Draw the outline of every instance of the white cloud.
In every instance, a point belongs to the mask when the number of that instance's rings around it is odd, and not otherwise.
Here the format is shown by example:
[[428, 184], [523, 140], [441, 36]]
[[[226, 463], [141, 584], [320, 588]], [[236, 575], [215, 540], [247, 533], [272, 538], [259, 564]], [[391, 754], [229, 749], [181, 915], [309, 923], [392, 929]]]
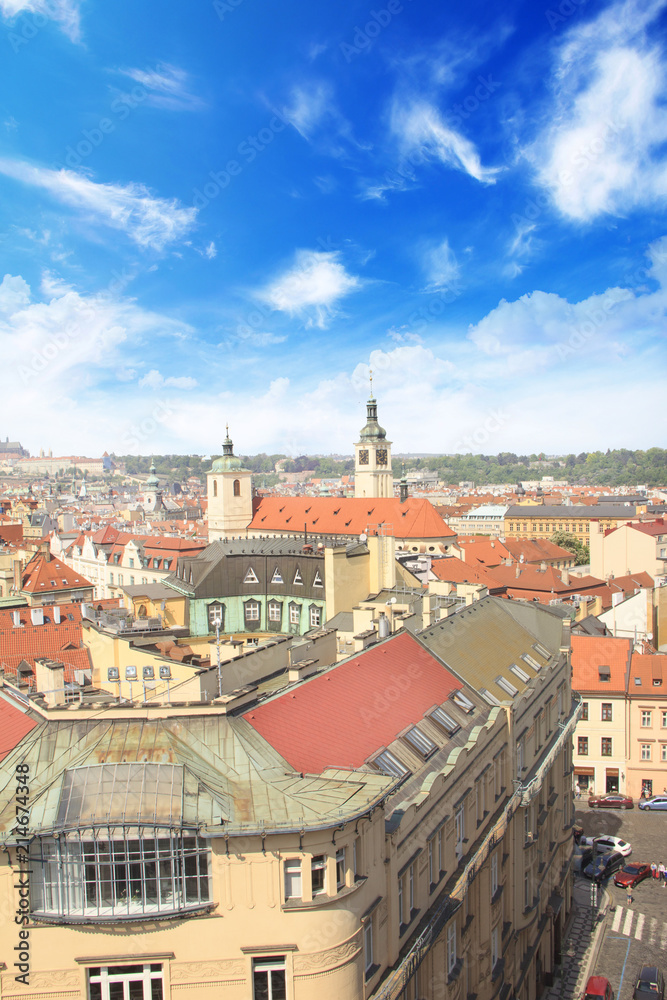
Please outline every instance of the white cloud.
[[667, 137], [667, 118], [664, 107], [667, 91], [664, 56], [656, 44], [645, 36], [645, 30], [665, 5], [664, 1], [623, 0], [606, 8], [595, 20], [573, 27], [557, 52], [551, 83], [553, 91], [552, 103], [546, 108], [544, 125], [534, 144], [525, 152], [535, 165], [538, 180], [563, 216], [586, 222], [604, 213], [623, 214], [635, 208], [663, 204], [667, 196], [667, 164], [663, 146]]
[[398, 140], [402, 155], [412, 162], [418, 163], [428, 159], [440, 162], [453, 169], [460, 170], [484, 184], [493, 184], [500, 168], [487, 168], [482, 165], [479, 154], [473, 143], [445, 123], [436, 107], [427, 100], [419, 99], [406, 100], [396, 97], [391, 110], [391, 128]]
[[203, 107], [203, 102], [196, 96], [189, 92], [188, 87], [189, 75], [179, 67], [164, 63], [160, 63], [153, 69], [142, 70], [135, 68], [119, 69], [120, 73], [128, 77], [149, 91], [148, 102], [154, 106], [169, 110], [197, 110]]
[[305, 140], [315, 145], [321, 153], [340, 159], [347, 157], [352, 149], [366, 148], [354, 138], [350, 124], [337, 107], [333, 86], [325, 81], [309, 81], [308, 83], [293, 86], [290, 92], [289, 102], [280, 109], [281, 116], [293, 126]]
[[215, 243], [211, 241], [204, 250], [204, 255], [209, 259], [214, 259], [217, 255], [217, 249]]
[[460, 266], [446, 238], [442, 243], [428, 249], [424, 254], [423, 262], [428, 281], [427, 291], [438, 291], [450, 288], [454, 285], [458, 285], [460, 274]]
[[20, 276], [13, 276], [6, 273], [0, 286], [0, 314], [7, 317], [10, 317], [30, 303], [30, 288], [26, 281]]
[[138, 385], [141, 388], [160, 389], [164, 387], [170, 387], [187, 390], [197, 387], [198, 383], [196, 379], [190, 376], [168, 377], [165, 378], [157, 369], [151, 369], [146, 375], [139, 380]]
[[79, 11], [81, 0], [0, 0], [0, 12], [6, 19], [11, 19], [20, 14], [36, 14], [53, 20], [58, 23], [65, 34], [74, 42], [80, 42], [80, 15]]
[[339, 300], [362, 287], [362, 281], [346, 271], [338, 252], [322, 252], [298, 250], [294, 265], [257, 293], [257, 297], [275, 310], [302, 317], [308, 326], [326, 327], [335, 314]]
[[248, 343], [255, 347], [263, 347], [284, 342], [288, 339], [286, 335], [278, 335], [268, 332], [260, 332], [247, 329], [242, 329], [237, 332], [238, 340]]
[[198, 209], [183, 206], [175, 199], [170, 200], [153, 196], [144, 185], [132, 183], [125, 186], [110, 184], [96, 183], [84, 176], [65, 169], [57, 170], [33, 166], [25, 162], [0, 158], [0, 173], [26, 184], [46, 190], [59, 201], [76, 209], [94, 221], [124, 232], [137, 244], [144, 249], [162, 250], [169, 244], [180, 240], [194, 225]]

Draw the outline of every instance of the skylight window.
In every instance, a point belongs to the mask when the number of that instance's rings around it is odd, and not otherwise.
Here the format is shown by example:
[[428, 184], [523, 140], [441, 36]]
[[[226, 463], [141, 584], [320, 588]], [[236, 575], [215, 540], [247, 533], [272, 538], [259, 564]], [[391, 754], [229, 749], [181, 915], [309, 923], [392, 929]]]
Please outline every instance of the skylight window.
[[530, 681], [530, 677], [527, 672], [517, 665], [513, 663], [510, 667], [510, 671], [514, 674], [521, 680], [525, 683], [527, 683]]
[[512, 697], [516, 696], [518, 693], [518, 688], [507, 679], [502, 676], [496, 677], [496, 683], [501, 689]]
[[404, 777], [410, 773], [409, 769], [393, 754], [389, 750], [385, 750], [373, 759], [372, 764], [384, 773], [396, 777]]
[[460, 729], [460, 725], [445, 712], [442, 707], [438, 706], [430, 715], [429, 718], [433, 720], [451, 737]]
[[453, 700], [457, 706], [467, 713], [471, 713], [474, 709], [474, 704], [467, 697], [459, 691], [456, 691], [453, 696]]
[[479, 692], [480, 694], [487, 702], [493, 706], [499, 706], [500, 702], [494, 695], [485, 688], [481, 688]]
[[551, 654], [543, 645], [539, 643], [533, 644], [533, 649], [536, 650], [539, 654], [549, 660]]
[[437, 750], [437, 745], [425, 734], [416, 726], [404, 734], [404, 739], [425, 758], [429, 756]]
[[520, 658], [530, 666], [537, 672], [540, 672], [541, 666], [538, 661], [533, 658], [533, 657], [526, 653], [522, 653]]
[[243, 582], [245, 584], [255, 584], [259, 582], [258, 578], [255, 573], [251, 566], [246, 573]]

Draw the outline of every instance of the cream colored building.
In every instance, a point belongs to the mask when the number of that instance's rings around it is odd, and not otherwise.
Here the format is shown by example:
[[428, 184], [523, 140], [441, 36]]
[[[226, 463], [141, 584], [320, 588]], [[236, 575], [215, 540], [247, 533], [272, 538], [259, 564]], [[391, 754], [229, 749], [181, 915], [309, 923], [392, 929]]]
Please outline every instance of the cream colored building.
[[591, 575], [606, 580], [610, 575], [617, 577], [643, 572], [649, 573], [654, 579], [664, 577], [667, 572], [667, 526], [662, 518], [653, 521], [619, 525], [612, 530], [600, 523], [592, 525], [590, 535], [590, 559]]
[[[235, 712], [222, 703], [188, 708], [35, 708], [40, 725], [1, 762], [0, 829], [6, 849], [0, 861], [0, 949], [2, 1000], [173, 1000], [193, 992], [212, 998], [317, 1000], [462, 1000], [472, 993], [482, 1000], [504, 994], [534, 1000], [559, 967], [563, 926], [571, 907], [570, 859], [572, 842], [571, 739], [579, 708], [571, 701], [568, 622], [539, 607], [487, 598], [414, 636], [404, 629], [357, 656]], [[30, 797], [30, 815], [17, 808], [17, 795]], [[31, 913], [23, 938], [16, 913]], [[30, 897], [22, 893], [22, 880], [30, 881]]]

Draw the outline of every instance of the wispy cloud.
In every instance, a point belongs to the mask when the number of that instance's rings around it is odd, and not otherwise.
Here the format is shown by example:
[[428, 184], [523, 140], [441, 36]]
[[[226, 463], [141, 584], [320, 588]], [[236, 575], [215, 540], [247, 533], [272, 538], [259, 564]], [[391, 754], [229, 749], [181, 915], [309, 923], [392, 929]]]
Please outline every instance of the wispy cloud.
[[124, 232], [138, 245], [145, 249], [163, 250], [167, 245], [179, 241], [195, 223], [197, 208], [184, 207], [175, 199], [166, 199], [153, 196], [143, 184], [133, 183], [124, 186], [94, 182], [82, 175], [65, 169], [57, 170], [33, 166], [25, 162], [0, 158], [0, 173], [26, 184], [46, 190], [59, 201], [78, 210], [96, 222]]
[[198, 110], [204, 106], [200, 98], [190, 92], [188, 84], [189, 76], [182, 68], [161, 62], [153, 69], [124, 68], [118, 71], [128, 77], [149, 91], [148, 102], [154, 106], [169, 110], [181, 111], [186, 110]]
[[305, 140], [314, 145], [322, 153], [338, 159], [346, 158], [351, 152], [366, 148], [354, 136], [349, 122], [341, 112], [337, 104], [333, 86], [327, 81], [316, 80], [293, 86], [288, 101], [281, 107], [281, 116], [293, 126]]
[[444, 121], [435, 105], [426, 100], [418, 98], [406, 100], [396, 97], [391, 112], [391, 129], [398, 140], [400, 149], [403, 155], [419, 161], [429, 160], [439, 162], [446, 166], [463, 172], [484, 184], [494, 184], [500, 168], [484, 167], [474, 144]]
[[449, 288], [459, 281], [461, 270], [455, 254], [449, 245], [449, 241], [445, 239], [441, 243], [426, 250], [423, 256], [423, 263], [428, 282], [426, 291], [439, 291], [445, 288]]
[[342, 263], [338, 252], [318, 252], [305, 250], [297, 251], [294, 265], [285, 271], [257, 293], [257, 297], [275, 310], [298, 316], [305, 320], [306, 326], [326, 327], [337, 311], [337, 304], [341, 299], [362, 286], [362, 281], [357, 277], [348, 273]]
[[664, 108], [667, 91], [664, 54], [645, 31], [665, 5], [665, 0], [623, 0], [606, 8], [596, 19], [573, 27], [556, 53], [551, 82], [553, 97], [545, 112], [545, 123], [535, 142], [525, 151], [536, 167], [538, 182], [548, 191], [561, 214], [579, 221], [588, 221], [604, 213], [623, 214], [637, 207], [664, 204], [667, 194], [667, 163], [664, 146], [667, 136], [667, 119]]
[[72, 42], [79, 42], [81, 37], [80, 28], [80, 8], [81, 0], [0, 0], [0, 12], [4, 18], [11, 19], [20, 14], [33, 13], [50, 19], [59, 24], [63, 32], [69, 37]]
[[197, 387], [198, 383], [195, 378], [188, 376], [173, 376], [165, 377], [156, 369], [151, 369], [148, 373], [139, 380], [138, 384], [140, 388], [160, 389], [164, 387], [170, 387], [187, 390]]

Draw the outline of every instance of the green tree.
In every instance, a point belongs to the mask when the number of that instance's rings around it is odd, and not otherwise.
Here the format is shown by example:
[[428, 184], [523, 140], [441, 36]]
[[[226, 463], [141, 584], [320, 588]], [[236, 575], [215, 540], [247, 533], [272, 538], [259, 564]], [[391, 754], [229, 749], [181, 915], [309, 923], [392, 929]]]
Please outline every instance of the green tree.
[[575, 555], [575, 565], [587, 565], [590, 560], [590, 556], [589, 547], [584, 545], [575, 537], [565, 532], [561, 531], [553, 534], [550, 540], [555, 544], [571, 552]]

